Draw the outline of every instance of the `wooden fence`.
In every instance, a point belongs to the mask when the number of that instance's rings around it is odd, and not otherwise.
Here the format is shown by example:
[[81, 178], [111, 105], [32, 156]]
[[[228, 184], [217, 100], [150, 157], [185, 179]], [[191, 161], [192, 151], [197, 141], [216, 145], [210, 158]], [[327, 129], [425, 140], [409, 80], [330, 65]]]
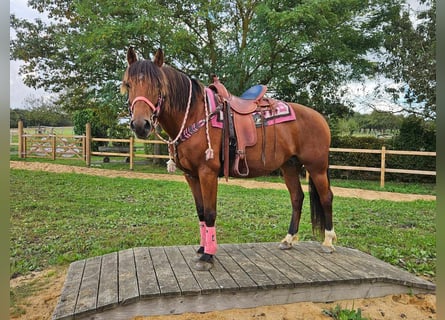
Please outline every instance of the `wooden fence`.
[[[72, 136], [49, 134], [24, 134], [23, 125], [20, 121], [17, 132], [18, 138], [17, 144], [11, 141], [11, 145], [18, 145], [18, 154], [20, 158], [33, 157], [45, 157], [55, 160], [57, 157], [62, 158], [70, 158], [75, 157], [84, 160], [87, 166], [91, 166], [91, 156], [98, 156], [106, 158], [111, 157], [125, 157], [131, 169], [133, 171], [136, 158], [149, 158], [168, 159], [170, 156], [163, 154], [142, 154], [136, 152], [135, 144], [166, 144], [158, 140], [140, 140], [133, 137], [126, 139], [95, 138], [91, 136], [91, 126], [87, 123], [85, 136]], [[360, 149], [330, 148], [330, 152], [353, 153], [380, 154], [380, 167], [349, 166], [337, 165], [330, 165], [330, 169], [359, 171], [380, 172], [380, 185], [383, 189], [385, 182], [385, 173], [391, 173], [412, 174], [436, 176], [436, 171], [386, 168], [386, 155], [427, 156], [432, 157], [436, 157], [436, 152], [387, 150], [384, 146], [380, 149]], [[98, 151], [92, 151], [91, 145], [95, 142], [119, 143], [128, 147], [104, 147]]]

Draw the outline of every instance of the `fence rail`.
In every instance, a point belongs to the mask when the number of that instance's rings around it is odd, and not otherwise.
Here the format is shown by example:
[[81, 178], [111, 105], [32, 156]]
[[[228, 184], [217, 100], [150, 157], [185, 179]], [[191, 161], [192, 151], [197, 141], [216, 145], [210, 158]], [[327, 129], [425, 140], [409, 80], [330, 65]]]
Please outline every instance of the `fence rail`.
[[[23, 130], [23, 125], [20, 121], [17, 132], [18, 138], [17, 144], [10, 139], [10, 145], [18, 145], [18, 153], [20, 158], [33, 157], [46, 157], [55, 160], [58, 156], [63, 158], [72, 157], [76, 157], [82, 159], [89, 167], [91, 164], [91, 156], [114, 157], [126, 157], [132, 171], [134, 167], [135, 158], [168, 159], [170, 156], [163, 154], [141, 154], [135, 152], [135, 144], [166, 144], [158, 140], [142, 140], [132, 137], [128, 139], [96, 138], [91, 136], [91, 126], [87, 123], [85, 136], [64, 136], [52, 134], [25, 134]], [[380, 167], [330, 165], [329, 169], [359, 171], [380, 172], [380, 185], [383, 189], [385, 182], [385, 173], [392, 173], [424, 175], [436, 176], [436, 171], [392, 168], [386, 168], [386, 155], [427, 156], [436, 157], [436, 152], [411, 151], [395, 150], [387, 150], [384, 145], [381, 149], [359, 149], [337, 148], [330, 148], [330, 152], [349, 153], [376, 154], [380, 154]], [[118, 148], [109, 147], [98, 151], [92, 151], [91, 146], [93, 142], [100, 142], [128, 144], [128, 147]]]

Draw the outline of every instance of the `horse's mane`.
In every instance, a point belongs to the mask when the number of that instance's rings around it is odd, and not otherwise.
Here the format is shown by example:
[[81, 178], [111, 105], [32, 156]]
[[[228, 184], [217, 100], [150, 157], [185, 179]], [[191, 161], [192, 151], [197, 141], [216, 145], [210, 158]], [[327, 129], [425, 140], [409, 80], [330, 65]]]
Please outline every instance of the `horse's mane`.
[[196, 80], [191, 78], [184, 73], [168, 65], [164, 64], [161, 68], [149, 60], [139, 60], [130, 65], [127, 71], [127, 77], [134, 79], [138, 82], [148, 82], [150, 90], [154, 90], [161, 93], [165, 98], [164, 108], [170, 108], [170, 111], [185, 111], [187, 107], [190, 86], [189, 79], [192, 81], [192, 105], [197, 101], [198, 96], [202, 94], [202, 85]]

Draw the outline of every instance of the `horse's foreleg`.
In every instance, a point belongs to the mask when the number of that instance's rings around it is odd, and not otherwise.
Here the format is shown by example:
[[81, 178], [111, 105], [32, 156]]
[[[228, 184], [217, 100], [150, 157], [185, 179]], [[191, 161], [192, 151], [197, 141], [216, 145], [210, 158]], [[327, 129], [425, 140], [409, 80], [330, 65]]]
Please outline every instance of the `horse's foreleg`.
[[217, 247], [216, 228], [215, 224], [216, 220], [217, 184], [217, 174], [212, 171], [202, 170], [199, 176], [200, 186], [203, 203], [203, 220], [205, 224], [205, 229], [204, 252], [195, 266], [195, 269], [201, 271], [207, 271], [213, 267], [214, 259], [213, 258], [217, 251]]
[[206, 238], [206, 227], [204, 219], [204, 209], [201, 190], [200, 186], [200, 182], [198, 178], [186, 174], [185, 177], [188, 183], [193, 195], [198, 216], [199, 220], [200, 240], [200, 247], [197, 252], [197, 256], [195, 260], [198, 261], [202, 254], [204, 254], [204, 250]]
[[299, 174], [300, 168], [296, 163], [289, 162], [281, 168], [286, 185], [290, 195], [292, 207], [292, 212], [291, 221], [289, 226], [288, 233], [285, 238], [281, 241], [280, 245], [280, 249], [284, 250], [291, 249], [294, 244], [298, 242], [298, 232], [304, 195], [299, 178]]

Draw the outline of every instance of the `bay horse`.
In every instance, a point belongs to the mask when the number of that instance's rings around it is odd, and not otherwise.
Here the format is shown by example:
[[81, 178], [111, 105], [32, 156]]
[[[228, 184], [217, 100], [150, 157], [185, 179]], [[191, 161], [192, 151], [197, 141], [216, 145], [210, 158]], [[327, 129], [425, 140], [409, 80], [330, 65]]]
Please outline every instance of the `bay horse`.
[[[211, 269], [214, 263], [214, 257], [217, 251], [216, 226], [217, 186], [223, 164], [223, 130], [209, 125], [209, 112], [206, 100], [206, 87], [197, 80], [164, 63], [164, 54], [160, 48], [156, 53], [153, 60], [139, 60], [134, 49], [131, 46], [127, 52], [128, 65], [124, 73], [120, 92], [128, 95], [128, 104], [131, 116], [130, 127], [138, 138], [145, 139], [160, 125], [170, 138], [168, 142], [176, 166], [182, 170], [193, 195], [199, 221], [200, 239], [200, 247], [193, 259], [195, 269], [201, 271]], [[304, 195], [299, 178], [300, 172], [303, 166], [310, 174], [309, 187], [312, 229], [324, 233], [324, 240], [321, 247], [329, 253], [335, 250], [333, 243], [336, 239], [333, 223], [332, 206], [333, 197], [328, 176], [328, 159], [331, 136], [329, 127], [323, 116], [313, 109], [296, 103], [286, 103], [293, 109], [295, 120], [273, 125], [273, 129], [257, 128], [258, 143], [245, 149], [245, 158], [249, 166], [248, 178], [263, 176], [280, 169], [291, 198], [292, 212], [288, 233], [279, 245], [280, 249], [290, 249], [298, 240], [298, 231]], [[196, 126], [204, 121], [205, 125]], [[187, 130], [192, 132], [184, 135]]]

